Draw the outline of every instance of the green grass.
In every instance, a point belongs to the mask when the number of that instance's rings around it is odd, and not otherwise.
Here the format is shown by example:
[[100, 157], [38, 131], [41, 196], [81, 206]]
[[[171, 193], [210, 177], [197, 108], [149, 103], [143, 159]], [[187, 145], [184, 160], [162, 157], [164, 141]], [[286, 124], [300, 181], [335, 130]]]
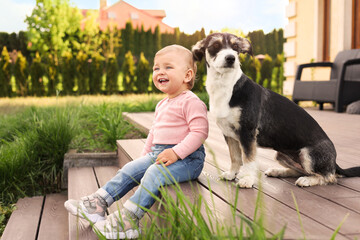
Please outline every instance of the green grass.
[[[1, 235], [14, 203], [20, 198], [61, 191], [61, 183], [64, 154], [70, 149], [76, 149], [80, 152], [99, 152], [114, 151], [116, 147], [116, 140], [124, 138], [142, 138], [147, 137], [123, 119], [122, 112], [127, 111], [154, 111], [157, 101], [163, 96], [143, 96], [146, 100], [135, 102], [131, 99], [139, 99], [140, 95], [131, 97], [116, 98], [110, 97], [103, 101], [104, 97], [99, 97], [100, 100], [87, 103], [88, 98], [80, 97], [75, 101], [68, 102], [69, 99], [74, 100], [74, 98], [23, 98], [11, 100], [4, 98], [0, 105], [0, 205], [1, 209], [0, 222], [0, 235]], [[28, 101], [33, 101], [33, 105], [27, 106]], [[3, 104], [8, 101], [8, 105]]]
[[[111, 96], [47, 97], [37, 98], [33, 97], [21, 98], [2, 98], [0, 102], [0, 207], [0, 237], [13, 208], [13, 204], [20, 198], [61, 191], [61, 183], [64, 154], [70, 149], [75, 149], [79, 152], [104, 152], [116, 150], [116, 140], [126, 138], [145, 138], [146, 136], [125, 120], [122, 115], [123, 112], [137, 112], [154, 111], [159, 100], [164, 98], [165, 94], [147, 94], [139, 95], [132, 94], [123, 96], [115, 95]], [[202, 92], [201, 97], [206, 100], [207, 94]]]

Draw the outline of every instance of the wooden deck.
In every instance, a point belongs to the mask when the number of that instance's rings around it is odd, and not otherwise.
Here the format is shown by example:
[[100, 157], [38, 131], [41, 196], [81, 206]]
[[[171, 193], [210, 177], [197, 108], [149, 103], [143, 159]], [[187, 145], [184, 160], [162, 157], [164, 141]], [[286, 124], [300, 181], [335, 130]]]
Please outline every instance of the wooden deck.
[[[254, 189], [240, 189], [238, 197], [237, 210], [242, 213], [250, 219], [254, 217], [256, 198], [259, 192], [263, 193], [265, 224], [269, 234], [274, 234], [280, 231], [282, 227], [286, 225], [285, 238], [290, 239], [296, 239], [305, 237], [309, 239], [329, 239], [343, 220], [346, 219], [339, 231], [336, 239], [353, 239], [360, 238], [360, 178], [340, 178], [337, 185], [321, 186], [306, 188], [300, 188], [294, 185], [296, 178], [286, 178], [280, 179], [266, 177], [263, 172], [270, 166], [279, 166], [274, 159], [275, 151], [267, 149], [258, 149], [257, 159], [261, 172], [261, 184], [257, 183]], [[360, 116], [328, 111], [320, 111], [312, 109], [306, 110], [315, 118], [335, 144], [338, 156], [337, 163], [344, 168], [360, 166]], [[213, 192], [218, 198], [218, 206], [213, 206], [216, 210], [221, 212], [222, 206], [234, 203], [236, 188], [218, 179], [219, 174], [229, 168], [230, 159], [227, 147], [220, 130], [216, 125], [214, 120], [209, 113], [210, 127], [209, 137], [205, 144], [207, 154], [205, 167], [197, 182], [205, 189], [211, 188]], [[153, 119], [153, 113], [132, 113], [126, 115], [129, 120], [144, 130], [150, 129]], [[301, 217], [302, 228], [297, 212], [292, 193], [295, 197]]]
[[[231, 205], [236, 205], [237, 213], [242, 214], [253, 221], [256, 207], [256, 199], [260, 193], [263, 201], [263, 212], [268, 236], [277, 233], [286, 225], [285, 239], [330, 239], [333, 234], [343, 220], [345, 220], [338, 233], [336, 239], [360, 239], [360, 178], [340, 178], [337, 185], [300, 188], [294, 185], [296, 179], [290, 178], [279, 179], [265, 177], [263, 173], [268, 167], [278, 165], [273, 159], [275, 154], [274, 150], [258, 149], [257, 159], [260, 167], [260, 182], [252, 189], [239, 189], [237, 197], [237, 189], [232, 182], [218, 180], [219, 174], [229, 168], [230, 160], [229, 153], [221, 132], [215, 123], [214, 119], [209, 115], [210, 125], [210, 133], [205, 145], [207, 155], [204, 169], [198, 180], [191, 183], [182, 183], [181, 188], [190, 199], [195, 200], [197, 195], [201, 194], [213, 213], [222, 221], [234, 227], [240, 226], [240, 217], [238, 216], [233, 220], [231, 209]], [[63, 205], [64, 201], [68, 198], [78, 198], [92, 193], [101, 186], [105, 184], [126, 162], [139, 157], [144, 143], [144, 139], [118, 140], [118, 166], [71, 167], [68, 173], [69, 179], [68, 196], [59, 194], [20, 200], [17, 204], [17, 210], [13, 213], [2, 237], [3, 240], [10, 239], [97, 239], [86, 221], [77, 218], [67, 213]], [[337, 163], [342, 167], [346, 168], [360, 165], [360, 115], [341, 114], [328, 111], [307, 110], [319, 123], [335, 144], [338, 155]], [[127, 113], [126, 117], [144, 131], [148, 131], [153, 121], [153, 113]], [[132, 195], [133, 190], [108, 210], [112, 212], [122, 207], [122, 203]], [[146, 214], [142, 221], [143, 225], [153, 217]], [[293, 194], [298, 206], [301, 223], [294, 203]]]

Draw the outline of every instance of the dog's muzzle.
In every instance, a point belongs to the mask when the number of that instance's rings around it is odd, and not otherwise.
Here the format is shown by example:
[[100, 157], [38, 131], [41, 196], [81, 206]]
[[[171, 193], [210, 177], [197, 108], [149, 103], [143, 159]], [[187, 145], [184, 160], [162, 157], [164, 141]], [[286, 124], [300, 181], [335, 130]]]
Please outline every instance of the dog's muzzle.
[[225, 57], [225, 63], [226, 63], [225, 67], [232, 67], [235, 61], [235, 56], [231, 54], [227, 55]]

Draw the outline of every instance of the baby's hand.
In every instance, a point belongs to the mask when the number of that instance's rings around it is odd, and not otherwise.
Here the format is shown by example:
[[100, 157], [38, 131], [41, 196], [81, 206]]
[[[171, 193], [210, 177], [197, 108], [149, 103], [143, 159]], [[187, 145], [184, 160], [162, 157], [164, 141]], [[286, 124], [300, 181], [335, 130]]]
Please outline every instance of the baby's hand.
[[175, 152], [171, 149], [165, 149], [164, 151], [159, 154], [156, 160], [156, 164], [159, 164], [164, 163], [166, 167], [173, 163], [177, 161], [179, 158]]

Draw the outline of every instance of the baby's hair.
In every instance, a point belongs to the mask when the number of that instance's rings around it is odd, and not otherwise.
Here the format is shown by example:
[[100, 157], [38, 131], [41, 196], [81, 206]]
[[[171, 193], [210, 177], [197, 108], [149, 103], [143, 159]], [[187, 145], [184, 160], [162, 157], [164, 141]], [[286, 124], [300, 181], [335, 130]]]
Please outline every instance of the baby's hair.
[[163, 54], [170, 51], [180, 51], [184, 53], [187, 59], [188, 64], [187, 68], [192, 69], [194, 73], [192, 78], [188, 83], [188, 87], [190, 91], [192, 89], [194, 85], [197, 68], [196, 62], [194, 61], [192, 52], [188, 49], [182, 46], [174, 44], [175, 45], [170, 45], [163, 48], [158, 51], [155, 55], [155, 56]]

